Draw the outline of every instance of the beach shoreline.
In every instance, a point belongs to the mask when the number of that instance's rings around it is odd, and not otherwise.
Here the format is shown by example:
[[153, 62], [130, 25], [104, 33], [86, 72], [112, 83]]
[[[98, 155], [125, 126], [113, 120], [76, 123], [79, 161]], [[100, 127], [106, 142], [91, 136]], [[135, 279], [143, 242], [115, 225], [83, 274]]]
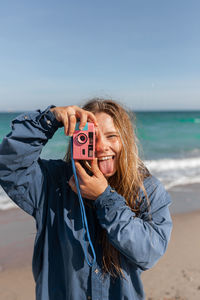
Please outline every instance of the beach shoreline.
[[[170, 209], [172, 213], [173, 225], [173, 229], [170, 243], [166, 253], [156, 265], [150, 270], [143, 272], [142, 277], [147, 300], [173, 300], [177, 299], [184, 300], [196, 300], [200, 299], [200, 262], [199, 258], [200, 244], [199, 232], [200, 224], [200, 203], [199, 199], [200, 185], [195, 184], [182, 187], [177, 187], [171, 190], [170, 193], [174, 201]], [[0, 300], [7, 300], [17, 299], [21, 300], [35, 300], [35, 285], [32, 273], [32, 258], [36, 229], [34, 219], [19, 208], [13, 208], [5, 211], [0, 211], [0, 238], [1, 242], [0, 251]], [[178, 208], [180, 204], [179, 201], [182, 201], [182, 211]], [[192, 211], [186, 212], [189, 206]]]

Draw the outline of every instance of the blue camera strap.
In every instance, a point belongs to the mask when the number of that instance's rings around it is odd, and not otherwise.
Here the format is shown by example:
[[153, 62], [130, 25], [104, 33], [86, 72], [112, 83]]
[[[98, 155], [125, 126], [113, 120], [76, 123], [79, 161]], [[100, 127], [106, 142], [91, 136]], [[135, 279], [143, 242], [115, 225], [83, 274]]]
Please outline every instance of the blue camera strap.
[[[81, 210], [82, 222], [83, 226], [83, 230], [84, 252], [85, 258], [89, 266], [92, 267], [96, 262], [96, 256], [94, 248], [90, 237], [87, 221], [84, 204], [83, 201], [81, 194], [78, 180], [76, 172], [75, 163], [73, 157], [73, 136], [71, 139], [71, 155], [72, 167], [76, 185], [79, 201]], [[87, 255], [86, 243], [87, 241], [85, 237], [87, 236], [84, 234], [87, 234], [88, 241], [93, 254], [93, 260], [94, 261], [90, 262]]]

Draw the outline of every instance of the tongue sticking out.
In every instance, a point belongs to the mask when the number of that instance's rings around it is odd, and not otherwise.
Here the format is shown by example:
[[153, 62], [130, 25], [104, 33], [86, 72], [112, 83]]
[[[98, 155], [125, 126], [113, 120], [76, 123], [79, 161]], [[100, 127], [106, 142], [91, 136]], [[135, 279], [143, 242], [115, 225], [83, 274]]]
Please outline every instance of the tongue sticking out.
[[104, 175], [108, 174], [113, 173], [114, 169], [114, 159], [110, 158], [112, 159], [104, 160], [98, 162], [99, 168]]

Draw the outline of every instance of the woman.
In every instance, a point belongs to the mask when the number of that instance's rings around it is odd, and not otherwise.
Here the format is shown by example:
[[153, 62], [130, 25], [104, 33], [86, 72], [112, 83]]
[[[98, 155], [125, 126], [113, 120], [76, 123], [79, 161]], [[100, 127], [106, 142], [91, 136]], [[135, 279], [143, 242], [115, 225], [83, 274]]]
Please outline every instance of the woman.
[[[151, 268], [165, 252], [170, 236], [172, 225], [168, 207], [171, 201], [169, 196], [159, 181], [150, 174], [138, 156], [136, 141], [130, 118], [124, 109], [114, 101], [94, 99], [81, 108], [76, 106], [60, 107], [49, 106], [44, 112], [38, 111], [17, 117], [12, 123], [12, 132], [5, 137], [0, 147], [0, 183], [11, 199], [24, 210], [35, 218], [37, 229], [33, 259], [33, 272], [36, 283], [36, 299], [52, 300], [84, 300], [89, 299], [98, 300], [145, 299], [142, 283], [140, 277], [142, 271]], [[83, 228], [79, 203], [70, 160], [70, 150], [67, 154], [65, 160], [42, 160], [39, 156], [43, 147], [59, 127], [64, 126], [65, 134], [72, 137], [78, 118], [80, 122], [80, 130], [84, 127], [87, 121], [94, 122], [96, 129], [96, 158], [91, 162], [90, 169], [93, 175], [88, 175], [86, 168], [76, 161], [76, 169], [79, 181], [81, 193], [84, 200], [90, 236], [96, 255], [96, 263], [91, 267], [87, 264], [84, 254]], [[93, 254], [87, 240], [88, 255], [92, 260]]]

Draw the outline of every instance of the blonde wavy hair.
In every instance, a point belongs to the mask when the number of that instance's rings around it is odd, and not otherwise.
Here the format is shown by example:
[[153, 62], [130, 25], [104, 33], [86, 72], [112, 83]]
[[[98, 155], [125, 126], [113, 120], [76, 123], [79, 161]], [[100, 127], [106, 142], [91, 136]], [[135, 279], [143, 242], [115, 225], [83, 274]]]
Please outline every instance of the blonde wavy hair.
[[[104, 112], [112, 117], [115, 126], [120, 136], [122, 144], [122, 149], [119, 157], [117, 170], [114, 175], [108, 178], [109, 185], [125, 198], [127, 204], [136, 215], [138, 215], [140, 210], [140, 204], [142, 203], [142, 199], [140, 199], [140, 189], [142, 189], [147, 199], [147, 197], [143, 182], [146, 177], [150, 176], [149, 172], [138, 155], [138, 146], [137, 148], [138, 141], [135, 133], [132, 116], [120, 104], [115, 101], [107, 99], [94, 98], [87, 102], [82, 108], [95, 114], [100, 112]], [[120, 255], [118, 250], [109, 242], [106, 230], [102, 229], [101, 241], [103, 252], [103, 274], [108, 273], [114, 278], [120, 276], [125, 277], [120, 264]], [[65, 157], [65, 161], [70, 159], [70, 146]]]

